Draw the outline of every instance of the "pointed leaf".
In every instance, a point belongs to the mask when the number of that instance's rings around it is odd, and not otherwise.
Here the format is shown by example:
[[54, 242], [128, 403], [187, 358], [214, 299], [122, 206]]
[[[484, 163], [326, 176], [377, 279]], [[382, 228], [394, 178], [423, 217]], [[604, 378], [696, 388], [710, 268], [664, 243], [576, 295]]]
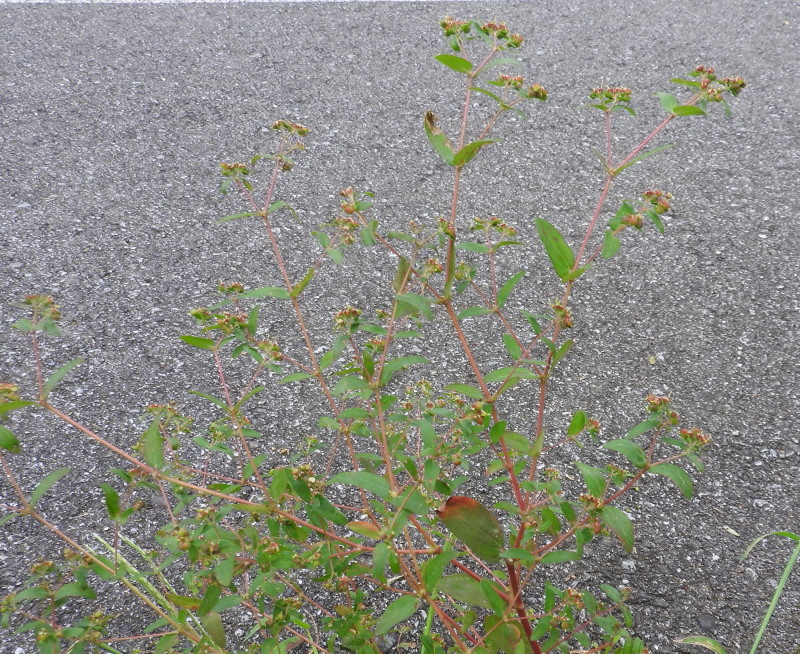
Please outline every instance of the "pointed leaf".
[[697, 645], [706, 649], [710, 650], [716, 654], [728, 654], [721, 644], [710, 638], [702, 636], [689, 636], [674, 642], [685, 644]]
[[214, 340], [202, 337], [190, 335], [181, 335], [180, 339], [191, 346], [203, 349], [213, 350], [216, 344]]
[[389, 482], [383, 477], [371, 472], [363, 471], [351, 471], [337, 474], [328, 481], [328, 485], [335, 484], [341, 484], [354, 486], [371, 492], [383, 499], [389, 498], [390, 490]]
[[435, 56], [434, 58], [438, 61], [449, 68], [457, 72], [466, 74], [471, 72], [474, 67], [472, 63], [461, 57], [455, 55], [445, 54]]
[[431, 309], [431, 300], [423, 296], [413, 293], [399, 294], [396, 297], [398, 304], [399, 315], [409, 315], [415, 313], [420, 313], [425, 316], [428, 320], [433, 320], [433, 313]]
[[3, 426], [0, 426], [0, 447], [12, 453], [18, 453], [21, 449], [19, 441], [12, 431]]
[[201, 623], [215, 645], [224, 650], [226, 646], [226, 636], [223, 624], [219, 613], [213, 611], [199, 617]]
[[34, 507], [43, 496], [64, 476], [69, 472], [69, 468], [65, 467], [52, 472], [39, 482], [32, 493], [28, 503], [33, 507]]
[[389, 361], [385, 363], [381, 375], [381, 383], [387, 383], [391, 377], [392, 373], [412, 365], [416, 365], [429, 364], [431, 361], [424, 357], [416, 355], [405, 355]]
[[506, 333], [502, 335], [504, 346], [510, 357], [515, 361], [520, 359], [522, 355], [522, 351], [520, 346], [511, 334]]
[[644, 450], [637, 444], [630, 440], [622, 439], [607, 441], [603, 446], [604, 448], [619, 452], [625, 456], [631, 464], [638, 468], [644, 468], [647, 464], [646, 456]]
[[502, 528], [496, 517], [478, 502], [468, 497], [462, 496], [452, 496], [447, 501], [443, 509], [437, 511], [437, 515], [445, 524], [450, 532], [465, 544], [479, 557], [485, 561], [493, 563], [500, 561], [500, 553], [504, 548], [504, 537]]
[[487, 314], [494, 313], [493, 310], [483, 307], [475, 306], [473, 307], [469, 307], [461, 311], [457, 316], [458, 320], [463, 320], [469, 318]]
[[425, 113], [424, 122], [424, 126], [427, 137], [433, 148], [448, 165], [453, 165], [454, 152], [448, 138], [436, 124], [437, 118], [433, 112], [429, 111]]
[[521, 270], [513, 276], [505, 283], [502, 286], [499, 290], [497, 296], [497, 304], [499, 308], [502, 308], [505, 304], [511, 292], [517, 283], [525, 276], [526, 272], [525, 270]]
[[456, 557], [456, 553], [452, 551], [445, 551], [430, 559], [425, 562], [422, 567], [422, 577], [426, 590], [429, 594], [433, 593], [441, 579], [444, 571], [450, 563]]
[[240, 295], [240, 297], [247, 298], [256, 298], [271, 297], [279, 299], [291, 299], [291, 296], [285, 288], [275, 287], [260, 287], [262, 288], [253, 289], [245, 292]]
[[401, 293], [407, 284], [411, 268], [409, 260], [405, 257], [400, 257], [398, 264], [398, 269], [392, 283], [392, 287], [395, 293]]
[[579, 469], [589, 492], [589, 494], [597, 498], [602, 498], [605, 493], [607, 485], [607, 480], [603, 471], [593, 466], [576, 461], [575, 464]]
[[567, 436], [574, 436], [582, 432], [587, 421], [587, 415], [585, 411], [579, 410], [574, 415], [567, 430]]
[[559, 550], [557, 551], [552, 551], [544, 555], [540, 561], [543, 564], [553, 564], [580, 560], [581, 556], [578, 552], [574, 551]]
[[537, 218], [535, 222], [538, 235], [544, 246], [547, 254], [556, 273], [563, 281], [566, 281], [575, 262], [573, 253], [561, 234], [552, 224], [541, 218]]
[[230, 215], [224, 217], [217, 220], [218, 223], [221, 223], [242, 218], [252, 217], [253, 216], [260, 215], [261, 212], [255, 211], [250, 211], [252, 212], [247, 212]]
[[621, 242], [611, 229], [607, 229], [604, 235], [603, 245], [601, 254], [603, 258], [610, 258], [615, 255], [621, 246]]
[[119, 516], [121, 512], [119, 495], [113, 487], [109, 484], [104, 483], [100, 485], [103, 491], [108, 515], [112, 520], [116, 520]]
[[485, 608], [490, 608], [489, 603], [484, 593], [479, 581], [463, 573], [459, 573], [443, 577], [439, 582], [437, 586], [438, 591], [460, 602], [473, 606], [477, 606]]
[[631, 552], [633, 547], [634, 538], [633, 525], [627, 514], [621, 510], [611, 505], [605, 505], [599, 512], [599, 516], [606, 526], [617, 536], [626, 552]]
[[673, 114], [675, 108], [679, 105], [678, 100], [671, 94], [662, 92], [656, 94], [660, 101], [662, 106], [668, 113]]
[[702, 115], [706, 115], [706, 112], [701, 108], [697, 106], [693, 105], [683, 105], [673, 108], [673, 114], [677, 116], [685, 116]]
[[478, 400], [484, 400], [485, 398], [483, 392], [479, 389], [470, 385], [459, 383], [452, 384], [449, 384], [444, 387], [444, 390], [459, 393]]
[[45, 382], [43, 386], [43, 393], [45, 397], [52, 391], [59, 381], [75, 367], [83, 363], [85, 359], [81, 358], [76, 358], [61, 367], [53, 373], [50, 376]]
[[464, 165], [474, 158], [480, 149], [489, 144], [494, 143], [499, 141], [499, 139], [484, 139], [469, 143], [459, 150], [453, 157], [453, 166], [460, 166]]
[[141, 451], [146, 463], [153, 468], [160, 469], [164, 464], [163, 440], [158, 419], [154, 419], [144, 433], [140, 441]]
[[315, 268], [311, 267], [308, 271], [302, 280], [293, 286], [290, 296], [292, 298], [297, 298], [310, 282], [313, 278], [315, 274]]
[[617, 168], [613, 171], [615, 176], [628, 167], [658, 153], [672, 148], [675, 144], [665, 144], [654, 148], [633, 158], [625, 164]]
[[692, 480], [683, 468], [677, 465], [668, 463], [661, 463], [648, 468], [648, 472], [656, 474], [660, 474], [665, 476], [672, 480], [687, 499], [691, 498], [693, 490]]
[[412, 595], [403, 595], [390, 604], [378, 621], [375, 627], [375, 635], [384, 635], [393, 627], [413, 615], [419, 605], [420, 599]]

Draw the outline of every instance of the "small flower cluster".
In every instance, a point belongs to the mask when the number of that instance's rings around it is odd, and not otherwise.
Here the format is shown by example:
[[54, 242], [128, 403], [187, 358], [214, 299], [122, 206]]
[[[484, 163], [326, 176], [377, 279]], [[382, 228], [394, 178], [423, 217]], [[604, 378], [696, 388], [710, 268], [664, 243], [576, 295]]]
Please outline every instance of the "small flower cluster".
[[340, 207], [344, 213], [351, 215], [356, 212], [355, 196], [356, 194], [354, 187], [349, 187], [342, 190], [339, 193], [344, 199], [340, 205]]
[[570, 309], [559, 303], [551, 305], [555, 315], [555, 321], [559, 328], [572, 328], [574, 323]]
[[261, 340], [254, 343], [259, 352], [271, 361], [280, 361], [284, 358], [279, 345], [277, 342], [270, 340]]
[[670, 201], [673, 197], [671, 193], [658, 190], [648, 190], [643, 193], [642, 196], [643, 201], [649, 206], [647, 208], [652, 210], [660, 215], [666, 213], [671, 207]]
[[444, 269], [443, 265], [437, 258], [428, 258], [422, 265], [420, 271], [421, 276], [426, 279], [435, 274], [442, 273]]
[[497, 41], [504, 42], [504, 47], [517, 48], [521, 47], [524, 40], [520, 34], [514, 33], [509, 33], [506, 23], [498, 23], [494, 21], [489, 21], [480, 26], [482, 31], [494, 37]]
[[223, 176], [227, 177], [238, 178], [242, 176], [246, 176], [250, 174], [250, 170], [246, 164], [242, 163], [233, 163], [221, 162], [220, 166]]
[[510, 48], [520, 48], [525, 39], [518, 33], [510, 33], [506, 24], [492, 21], [481, 24], [471, 21], [465, 21], [446, 16], [439, 23], [445, 37], [454, 51], [461, 51], [463, 45], [462, 38], [471, 33], [474, 26], [480, 32], [483, 38], [492, 37], [501, 49]]
[[698, 428], [693, 428], [691, 429], [683, 429], [679, 430], [679, 434], [684, 441], [693, 448], [699, 448], [708, 445], [712, 440], [710, 436]]
[[471, 23], [468, 21], [463, 21], [455, 19], [449, 16], [445, 16], [439, 23], [445, 37], [452, 37], [462, 33], [467, 35], [471, 29]]
[[589, 94], [589, 98], [598, 100], [603, 104], [615, 104], [621, 102], [630, 102], [632, 94], [632, 89], [625, 87], [595, 87]]
[[744, 79], [740, 77], [734, 78], [717, 78], [713, 67], [700, 65], [696, 67], [693, 71], [688, 74], [692, 77], [699, 77], [700, 89], [705, 100], [712, 102], [721, 102], [725, 92], [730, 92], [734, 97], [738, 96], [742, 89], [746, 87]]
[[659, 414], [663, 416], [662, 425], [669, 425], [674, 426], [678, 424], [679, 420], [679, 414], [670, 409], [671, 398], [664, 396], [657, 396], [651, 393], [647, 398], [647, 412], [655, 414]]
[[283, 131], [300, 136], [305, 136], [310, 132], [309, 128], [303, 125], [286, 120], [278, 120], [272, 125], [272, 129]]
[[193, 419], [180, 413], [173, 402], [165, 404], [155, 404], [149, 405], [146, 409], [146, 413], [159, 420], [161, 427], [171, 434], [190, 433]]
[[355, 242], [357, 233], [361, 226], [359, 222], [356, 219], [345, 216], [337, 216], [330, 221], [329, 226], [334, 227], [337, 233], [345, 245], [351, 245]]
[[334, 324], [338, 330], [346, 333], [350, 333], [357, 327], [362, 311], [351, 306], [347, 306], [346, 308], [336, 313], [333, 318]]
[[525, 80], [522, 76], [499, 75], [496, 81], [488, 82], [495, 86], [499, 86], [513, 89], [521, 97], [527, 99], [535, 99], [545, 101], [548, 99], [548, 93], [546, 89], [538, 84], [534, 84], [524, 89]]
[[19, 388], [16, 384], [4, 382], [6, 383], [0, 383], [0, 404], [8, 402], [20, 401]]
[[473, 219], [473, 224], [470, 229], [473, 231], [488, 231], [493, 230], [505, 237], [512, 237], [516, 235], [516, 229], [497, 217], [482, 218], [478, 217]]
[[23, 300], [23, 304], [32, 307], [39, 318], [56, 322], [60, 320], [61, 316], [60, 310], [51, 296], [43, 295], [29, 295]]
[[221, 293], [226, 294], [230, 294], [237, 295], [243, 293], [245, 290], [244, 286], [240, 283], [236, 282], [222, 282], [217, 285], [216, 290]]

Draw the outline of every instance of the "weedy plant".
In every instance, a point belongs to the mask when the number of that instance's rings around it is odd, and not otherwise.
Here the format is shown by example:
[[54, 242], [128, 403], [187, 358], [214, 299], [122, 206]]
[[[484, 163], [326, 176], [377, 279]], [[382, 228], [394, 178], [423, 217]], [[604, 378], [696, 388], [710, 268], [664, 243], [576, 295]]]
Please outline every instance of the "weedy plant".
[[[630, 88], [597, 87], [588, 95], [605, 126], [605, 142], [598, 154], [604, 182], [577, 248], [544, 218], [535, 218], [535, 230], [553, 269], [502, 271], [528, 258], [514, 226], [492, 215], [466, 221], [459, 211], [463, 171], [475, 157], [492, 154], [492, 126], [508, 112], [520, 114], [525, 103], [547, 101], [548, 91], [517, 76], [497, 73], [520, 63], [510, 55], [524, 40], [501, 24], [445, 19], [440, 23], [450, 52], [435, 57], [466, 85], [458, 128], [449, 139], [432, 112], [425, 113], [422, 128], [453, 183], [448, 211], [433, 224], [383, 227], [370, 213], [372, 193], [342, 189], [338, 215], [317, 231], [305, 274], [292, 275], [276, 225], [290, 208], [278, 195], [280, 177], [294, 167], [308, 128], [288, 121], [276, 122], [279, 144], [273, 154], [222, 165], [222, 192], [237, 190], [250, 208], [221, 220], [260, 220], [281, 285], [248, 289], [237, 282], [218, 287], [225, 298], [211, 307], [192, 310], [200, 334], [180, 337], [206, 353], [220, 383], [217, 395], [197, 392], [219, 416], [203, 430], [171, 404], [148, 407], [149, 424], [135, 450], [126, 452], [64, 411], [52, 397], [58, 382], [82, 360], [75, 359], [46, 377], [42, 364], [43, 341], [58, 334], [59, 309], [49, 296], [30, 296], [21, 304], [31, 314], [14, 325], [30, 335], [38, 389], [25, 400], [15, 384], [4, 384], [1, 411], [47, 411], [118, 455], [124, 464], [102, 485], [108, 517], [116, 525], [113, 542], [86, 534], [66, 535], [36, 505], [68, 470], [54, 471], [27, 494], [12, 465], [21, 443], [8, 427], [0, 428], [3, 468], [15, 497], [3, 500], [4, 520], [30, 517], [64, 540], [64, 560], [37, 562], [22, 590], [3, 600], [4, 620], [20, 632], [33, 631], [41, 653], [134, 647], [157, 652], [285, 652], [300, 647], [303, 651], [376, 653], [392, 649], [438, 653], [647, 652], [644, 643], [632, 634], [625, 589], [606, 584], [582, 590], [549, 582], [554, 565], [581, 560], [588, 542], [612, 535], [628, 553], [634, 545], [633, 523], [621, 506], [628, 491], [654, 476], [666, 477], [688, 498], [693, 484], [683, 464], [703, 470], [698, 454], [710, 439], [701, 429], [683, 426], [668, 397], [648, 396], [644, 418], [619, 439], [599, 440], [600, 424], [578, 409], [567, 425], [549, 424], [548, 393], [557, 367], [572, 347], [570, 299], [580, 277], [618, 252], [624, 234], [651, 224], [661, 233], [672, 195], [652, 189], [609, 212], [608, 192], [626, 168], [670, 146], [647, 147], [675, 120], [700, 115], [746, 86], [741, 78], [719, 78], [703, 65], [677, 80], [687, 98], [658, 94], [667, 115], [624, 157], [613, 151], [612, 125], [619, 110], [634, 115]], [[323, 344], [312, 335], [308, 322], [316, 307], [305, 292], [357, 247], [379, 248], [393, 268], [392, 301], [372, 313], [347, 305], [333, 316], [333, 336]], [[324, 406], [314, 438], [279, 468], [269, 464], [265, 430], [251, 401], [274, 383], [297, 385], [300, 393], [318, 392]], [[95, 584], [119, 585], [154, 615], [144, 634], [116, 634], [102, 609], [64, 626], [65, 609], [95, 595]], [[165, 514], [152, 548], [130, 539], [125, 529], [144, 489], [162, 496]], [[508, 311], [508, 298], [529, 278], [554, 273], [564, 286], [560, 298], [537, 311]], [[435, 354], [425, 336], [447, 332], [469, 371], [465, 378], [426, 380], [423, 373]], [[264, 336], [258, 321], [265, 308], [294, 318], [303, 346], [291, 351]], [[556, 452], [569, 443], [585, 443], [608, 461], [604, 468], [576, 459], [577, 481], [562, 471]], [[506, 362], [492, 365], [470, 334], [470, 321], [481, 321], [485, 347], [502, 346]], [[472, 126], [470, 109], [480, 95], [494, 111], [484, 125]], [[265, 190], [257, 191], [250, 172], [266, 161], [271, 168]], [[229, 624], [250, 623], [234, 644]], [[327, 282], [342, 284], [336, 273]]]

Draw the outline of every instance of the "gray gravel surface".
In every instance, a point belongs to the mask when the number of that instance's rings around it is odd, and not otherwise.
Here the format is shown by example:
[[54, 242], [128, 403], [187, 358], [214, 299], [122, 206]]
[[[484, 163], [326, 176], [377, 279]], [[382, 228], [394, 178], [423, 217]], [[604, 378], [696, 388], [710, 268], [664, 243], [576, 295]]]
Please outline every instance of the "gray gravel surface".
[[[214, 388], [205, 353], [188, 349], [176, 336], [192, 330], [188, 309], [212, 301], [215, 282], [236, 279], [256, 287], [279, 283], [262, 235], [243, 220], [216, 226], [218, 216], [245, 210], [238, 198], [218, 194], [218, 164], [270, 149], [270, 124], [284, 116], [313, 128], [299, 166], [281, 182], [278, 196], [298, 208], [299, 220], [284, 219], [280, 235], [296, 244], [287, 262], [294, 275], [303, 273], [314, 244], [305, 234], [333, 215], [337, 190], [350, 184], [376, 191], [375, 217], [391, 228], [446, 212], [449, 173], [430, 151], [420, 125], [423, 112], [432, 108], [452, 130], [457, 119], [458, 79], [431, 58], [442, 51], [436, 21], [443, 15], [503, 19], [528, 38], [520, 53], [528, 77], [551, 91], [551, 102], [533, 107], [531, 121], [511, 120], [498, 126], [505, 141], [466, 172], [463, 216], [497, 214], [530, 236], [533, 216], [545, 216], [576, 242], [601, 183], [591, 147], [602, 147], [598, 114], [580, 109], [587, 89], [601, 83], [634, 87], [639, 120], [619, 116], [618, 151], [631, 146], [662, 113], [653, 92], [672, 89], [667, 81], [704, 62], [749, 84], [733, 107], [733, 116], [680, 120], [661, 141], [678, 146], [635, 167], [613, 193], [612, 205], [648, 186], [673, 191], [676, 211], [663, 238], [652, 230], [626, 242], [620, 255], [587, 274], [575, 294], [575, 352], [557, 373], [550, 417], [556, 429], [579, 407], [601, 419], [610, 438], [639, 421], [643, 396], [654, 391], [672, 394], [679, 412], [715, 436], [693, 499], [686, 501], [667, 483], [646, 484], [625, 506], [635, 520], [638, 542], [630, 557], [609, 541], [592, 549], [586, 564], [557, 571], [562, 583], [620, 582], [632, 588], [637, 631], [656, 652], [684, 652], [673, 640], [692, 633], [713, 636], [735, 652], [748, 650], [788, 555], [789, 540], [769, 539], [742, 564], [737, 559], [754, 536], [777, 529], [800, 531], [798, 323], [799, 262], [797, 234], [799, 13], [795, 2], [593, 1], [538, 2], [261, 4], [3, 5], [0, 9], [0, 104], [2, 244], [0, 370], [4, 379], [33, 383], [26, 340], [9, 327], [19, 314], [9, 303], [31, 292], [52, 293], [62, 306], [64, 337], [49, 344], [44, 361], [51, 368], [79, 355], [87, 359], [57, 394], [57, 400], [90, 427], [127, 447], [141, 434], [143, 406], [173, 398], [201, 418], [208, 409], [185, 390]], [[73, 471], [43, 503], [43, 509], [71, 534], [110, 530], [102, 518], [99, 484], [119, 462], [69, 429], [38, 414], [17, 422], [25, 451], [12, 459], [27, 490], [52, 469], [68, 464]], [[368, 256], [306, 295], [318, 313], [311, 330], [323, 345], [330, 314], [349, 300], [383, 302], [394, 270]], [[258, 408], [273, 466], [280, 463], [280, 449], [315, 431], [311, 400], [284, 386]], [[0, 529], [0, 589], [13, 590], [30, 563], [55, 545], [33, 525], [19, 520]], [[795, 571], [760, 651], [791, 654], [800, 646], [800, 582]], [[526, 291], [513, 297], [513, 308], [540, 308], [558, 291], [541, 251], [505, 263], [509, 275], [523, 264], [532, 271]], [[290, 346], [297, 334], [279, 313], [266, 317], [270, 331]], [[0, 652], [33, 651], [30, 639], [2, 631]], [[440, 382], [459, 366], [443, 352]], [[477, 322], [470, 335], [479, 343], [487, 337]], [[0, 502], [11, 501], [11, 489], [2, 481]]]

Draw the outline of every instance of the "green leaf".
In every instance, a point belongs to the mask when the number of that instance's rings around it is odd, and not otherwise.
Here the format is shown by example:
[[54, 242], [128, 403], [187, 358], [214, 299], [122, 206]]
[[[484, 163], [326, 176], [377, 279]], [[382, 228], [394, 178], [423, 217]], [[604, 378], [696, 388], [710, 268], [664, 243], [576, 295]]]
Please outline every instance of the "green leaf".
[[229, 556], [216, 565], [213, 570], [214, 575], [218, 582], [223, 586], [228, 586], [231, 584], [233, 576], [235, 564], [235, 557]]
[[621, 510], [611, 505], [606, 505], [600, 510], [598, 514], [606, 526], [617, 536], [626, 552], [631, 553], [634, 540], [633, 525], [627, 514]]
[[487, 253], [491, 250], [488, 246], [482, 243], [474, 242], [461, 242], [455, 245], [457, 250], [463, 250], [476, 252], [483, 253]]
[[654, 210], [645, 211], [645, 215], [651, 220], [661, 234], [665, 233], [665, 227], [663, 222], [658, 214]]
[[202, 349], [213, 350], [216, 344], [215, 340], [191, 335], [181, 335], [179, 339], [192, 346]]
[[572, 251], [558, 230], [550, 222], [538, 217], [535, 221], [537, 232], [556, 273], [563, 281], [568, 281], [571, 270], [575, 262], [574, 255]]
[[226, 646], [226, 635], [220, 614], [214, 611], [212, 611], [204, 615], [200, 616], [200, 620], [205, 630], [208, 634], [215, 645], [224, 650]]
[[444, 522], [450, 532], [465, 544], [479, 557], [485, 561], [496, 564], [500, 559], [500, 552], [504, 549], [504, 537], [502, 527], [495, 516], [478, 502], [469, 497], [459, 496], [452, 496], [447, 501], [443, 509], [436, 512], [438, 517]]
[[290, 295], [291, 298], [297, 298], [310, 282], [313, 278], [315, 274], [315, 268], [311, 267], [301, 281], [293, 286]]
[[[530, 649], [525, 648], [524, 644], [520, 643], [522, 636], [522, 629], [520, 623], [515, 621], [506, 622], [503, 613], [505, 611], [500, 611], [488, 616], [484, 620], [484, 628], [486, 632], [486, 643], [491, 654], [525, 652], [530, 652]], [[522, 644], [522, 648], [518, 647]]]
[[260, 287], [262, 288], [252, 289], [241, 294], [240, 297], [245, 298], [256, 298], [271, 297], [284, 300], [291, 299], [291, 296], [285, 288], [275, 287]]
[[109, 484], [103, 483], [101, 487], [103, 491], [108, 515], [112, 520], [116, 520], [119, 516], [121, 512], [120, 501], [119, 496], [114, 487]]
[[389, 380], [394, 372], [404, 369], [412, 365], [418, 365], [429, 364], [430, 360], [424, 357], [416, 355], [404, 355], [386, 362], [382, 370], [381, 377], [381, 383], [388, 383]]
[[85, 359], [81, 358], [76, 358], [60, 367], [58, 370], [51, 374], [49, 378], [45, 382], [43, 386], [43, 395], [46, 397], [52, 391], [59, 381], [71, 371], [75, 367], [83, 363]]
[[[168, 633], [159, 639], [154, 650], [154, 654], [165, 654], [173, 649], [173, 646], [181, 635], [178, 633]], [[226, 182], [230, 182], [232, 180], [225, 180]]]
[[198, 608], [199, 615], [204, 615], [210, 612], [215, 606], [221, 595], [221, 587], [216, 584], [210, 584], [206, 590]]
[[427, 560], [422, 566], [422, 577], [425, 588], [429, 595], [433, 593], [441, 579], [444, 571], [457, 554], [449, 550], [443, 552], [432, 558]]
[[668, 113], [673, 114], [675, 109], [679, 104], [678, 100], [672, 95], [668, 93], [661, 92], [656, 94], [660, 101], [662, 106]]
[[391, 602], [376, 624], [375, 631], [375, 635], [384, 635], [393, 627], [413, 615], [419, 605], [420, 599], [412, 595], [404, 595]]
[[157, 418], [152, 421], [142, 437], [140, 443], [141, 447], [141, 451], [146, 463], [153, 468], [160, 469], [164, 464], [163, 439], [160, 429], [160, 424]]
[[325, 352], [319, 360], [319, 366], [320, 370], [325, 370], [339, 359], [347, 344], [347, 336], [344, 334], [340, 334], [334, 341], [329, 350]]
[[335, 484], [340, 484], [354, 486], [373, 493], [383, 499], [387, 499], [390, 494], [390, 486], [388, 481], [383, 477], [371, 472], [363, 471], [350, 471], [337, 474], [328, 481], [328, 485]]
[[511, 358], [516, 361], [520, 359], [522, 355], [522, 351], [520, 346], [511, 334], [505, 333], [502, 337], [505, 348]]
[[[446, 135], [436, 126], [437, 117], [433, 112], [429, 111], [425, 113], [424, 122], [424, 126], [427, 137], [433, 148], [448, 165], [453, 165], [454, 153], [451, 145]], [[391, 236], [391, 232], [386, 236]]]
[[593, 466], [576, 461], [575, 464], [578, 467], [589, 492], [589, 494], [597, 498], [602, 498], [605, 493], [607, 485], [607, 480], [603, 471]]
[[409, 260], [405, 257], [400, 257], [398, 264], [398, 268], [392, 283], [392, 287], [395, 293], [401, 293], [405, 288], [409, 278], [411, 267]]
[[237, 219], [250, 217], [260, 215], [260, 212], [256, 211], [250, 211], [252, 212], [247, 212], [230, 215], [224, 217], [217, 220], [218, 223], [221, 223]]
[[52, 472], [39, 482], [32, 493], [28, 503], [33, 507], [34, 507], [43, 496], [63, 477], [69, 472], [69, 468], [65, 467]]
[[464, 58], [448, 54], [442, 54], [435, 57], [434, 58], [438, 61], [449, 68], [457, 72], [466, 74], [471, 72], [474, 68], [473, 64]]
[[655, 414], [647, 419], [639, 423], [626, 434], [625, 438], [630, 440], [651, 430], [657, 427], [661, 424], [661, 416]]
[[453, 157], [453, 166], [463, 166], [474, 158], [480, 149], [489, 144], [494, 143], [499, 141], [499, 139], [484, 139], [469, 143], [459, 150]]
[[517, 283], [525, 276], [526, 272], [524, 269], [518, 272], [502, 285], [497, 294], [497, 302], [498, 308], [502, 308], [505, 304], [511, 292]]
[[460, 602], [473, 606], [477, 606], [485, 608], [490, 608], [489, 603], [482, 589], [479, 581], [462, 572], [444, 577], [439, 582], [437, 588], [440, 593], [447, 595]]
[[400, 315], [408, 315], [416, 313], [420, 313], [429, 320], [433, 321], [433, 313], [431, 309], [431, 300], [423, 296], [414, 293], [398, 294], [396, 298]]
[[574, 344], [574, 340], [567, 340], [562, 344], [554, 354], [552, 361], [552, 365], [554, 365], [560, 361], [564, 357]]
[[571, 437], [576, 435], [582, 432], [587, 421], [587, 415], [585, 411], [579, 410], [574, 414], [567, 431], [567, 435]]
[[489, 605], [490, 609], [500, 616], [507, 610], [507, 604], [498, 593], [494, 585], [487, 579], [481, 579], [479, 583], [482, 591]]
[[21, 448], [18, 440], [11, 430], [3, 426], [0, 426], [0, 447], [12, 453], [16, 453], [20, 452]]
[[710, 638], [702, 636], [689, 636], [674, 642], [685, 644], [697, 645], [709, 650], [710, 650], [716, 654], [728, 654], [721, 644]]
[[308, 379], [312, 377], [312, 375], [307, 373], [292, 373], [285, 376], [279, 380], [278, 384], [284, 384], [303, 380]]
[[601, 254], [603, 258], [610, 258], [615, 255], [621, 246], [621, 242], [611, 229], [607, 229], [604, 235], [604, 239]]
[[677, 116], [685, 116], [702, 115], [706, 115], [706, 112], [701, 108], [697, 106], [693, 105], [681, 105], [673, 108], [673, 114]]
[[487, 373], [484, 379], [486, 383], [491, 383], [509, 380], [522, 379], [532, 379], [537, 377], [535, 373], [525, 368], [514, 366], [506, 367]]
[[647, 464], [646, 455], [642, 448], [638, 445], [630, 440], [622, 439], [607, 441], [603, 446], [606, 449], [616, 451], [624, 455], [632, 465], [638, 468], [644, 468]]
[[449, 384], [444, 387], [444, 390], [459, 393], [477, 400], [484, 400], [485, 398], [483, 392], [479, 389], [471, 385], [459, 383], [452, 384]]
[[693, 490], [692, 480], [683, 468], [677, 465], [668, 463], [661, 463], [648, 468], [648, 472], [656, 474], [660, 474], [665, 476], [672, 480], [687, 499], [691, 498]]
[[665, 144], [654, 148], [635, 157], [623, 165], [617, 168], [613, 172], [615, 176], [630, 166], [658, 153], [672, 148], [675, 144]]
[[474, 307], [469, 307], [461, 311], [457, 316], [458, 320], [462, 320], [473, 317], [494, 313], [493, 309], [489, 309], [484, 307], [472, 306]]
[[19, 400], [17, 401], [12, 401], [0, 403], [0, 416], [5, 413], [22, 408], [29, 406], [35, 405], [37, 402], [29, 401], [25, 401]]
[[85, 583], [73, 582], [60, 587], [53, 598], [56, 600], [68, 597], [81, 597], [89, 599], [96, 599], [96, 592], [89, 587]]

